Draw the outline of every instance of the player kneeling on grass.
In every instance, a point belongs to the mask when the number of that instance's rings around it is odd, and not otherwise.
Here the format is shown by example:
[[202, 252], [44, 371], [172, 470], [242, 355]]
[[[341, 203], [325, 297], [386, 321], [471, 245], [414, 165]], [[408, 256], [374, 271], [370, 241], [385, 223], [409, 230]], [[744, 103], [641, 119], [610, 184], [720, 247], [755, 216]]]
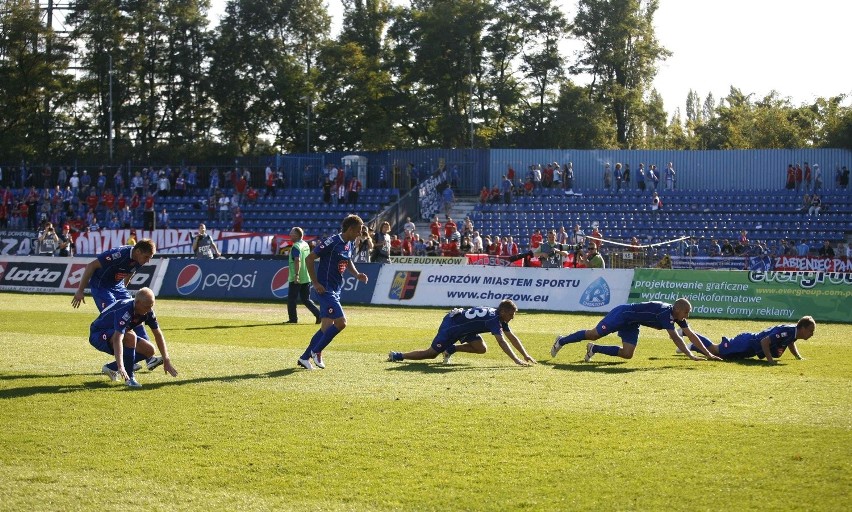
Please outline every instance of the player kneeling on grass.
[[[390, 351], [387, 361], [392, 362], [400, 362], [404, 360], [414, 360], [433, 359], [443, 353], [444, 363], [448, 363], [453, 354], [457, 352], [465, 352], [483, 354], [487, 351], [487, 347], [480, 334], [489, 332], [495, 336], [497, 342], [506, 354], [518, 365], [526, 366], [537, 363], [527, 352], [520, 340], [510, 329], [508, 324], [514, 317], [518, 307], [510, 300], [503, 300], [496, 309], [488, 307], [456, 308], [446, 314], [432, 343], [429, 348], [405, 353]], [[524, 360], [520, 360], [504, 338], [504, 333], [516, 350], [522, 354]], [[456, 342], [461, 342], [457, 347]]]
[[705, 338], [700, 337], [706, 348], [713, 354], [719, 356], [725, 360], [734, 360], [755, 357], [766, 360], [769, 364], [777, 364], [776, 358], [779, 358], [788, 347], [795, 358], [799, 360], [803, 359], [796, 346], [795, 340], [807, 340], [813, 336], [815, 329], [815, 320], [810, 316], [804, 316], [795, 324], [783, 324], [767, 328], [758, 333], [741, 333], [730, 339], [722, 336], [722, 341], [719, 345], [715, 345]]
[[165, 371], [174, 377], [179, 373], [171, 364], [165, 340], [153, 310], [155, 301], [153, 291], [148, 288], [142, 288], [137, 293], [135, 298], [118, 300], [106, 307], [91, 325], [89, 343], [98, 350], [115, 356], [115, 361], [103, 366], [102, 372], [115, 382], [120, 376], [129, 387], [137, 388], [142, 386], [136, 381], [134, 374], [134, 364], [154, 356], [154, 346], [146, 339], [136, 336], [134, 329], [144, 324], [151, 328], [158, 348], [162, 357], [162, 363]]
[[617, 306], [600, 321], [593, 330], [581, 330], [567, 336], [557, 336], [551, 351], [551, 356], [555, 357], [561, 348], [566, 344], [589, 340], [594, 341], [615, 331], [622, 340], [622, 347], [588, 343], [585, 359], [588, 363], [596, 352], [626, 359], [632, 358], [638, 341], [639, 327], [644, 326], [660, 330], [665, 329], [676, 346], [693, 360], [701, 360], [688, 349], [683, 339], [676, 329], [675, 325], [679, 326], [687, 337], [691, 340], [698, 351], [703, 353], [707, 359], [722, 360], [705, 348], [704, 340], [709, 343], [709, 339], [700, 336], [691, 331], [686, 321], [692, 308], [690, 302], [684, 298], [680, 298], [673, 304], [653, 301]]

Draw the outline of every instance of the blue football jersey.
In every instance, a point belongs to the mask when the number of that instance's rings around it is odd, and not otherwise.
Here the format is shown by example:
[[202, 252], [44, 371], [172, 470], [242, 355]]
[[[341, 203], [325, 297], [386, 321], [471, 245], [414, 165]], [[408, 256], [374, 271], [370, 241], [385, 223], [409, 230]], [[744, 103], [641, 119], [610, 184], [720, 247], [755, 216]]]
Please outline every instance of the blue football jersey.
[[98, 259], [102, 267], [95, 270], [88, 284], [90, 287], [106, 289], [118, 287], [123, 287], [123, 280], [128, 277], [133, 275], [141, 266], [131, 258], [133, 246], [122, 246], [115, 249], [106, 251], [98, 255]]
[[655, 301], [625, 305], [620, 313], [621, 319], [626, 323], [633, 323], [657, 329], [675, 330], [675, 323], [683, 329], [689, 328], [686, 320], [675, 321], [673, 317], [673, 305]]
[[133, 329], [138, 326], [144, 324], [153, 329], [158, 329], [159, 325], [155, 314], [153, 310], [144, 315], [137, 315], [134, 311], [134, 299], [123, 299], [113, 303], [104, 309], [90, 327], [90, 332], [110, 331], [125, 332], [129, 329]]
[[458, 308], [451, 311], [446, 315], [451, 321], [447, 324], [442, 324], [442, 333], [447, 339], [456, 340], [461, 340], [473, 335], [489, 332], [494, 335], [500, 335], [503, 331], [507, 332], [511, 332], [508, 323], [502, 322], [495, 308], [474, 307], [465, 309]]
[[342, 289], [343, 283], [343, 274], [346, 270], [353, 255], [354, 246], [354, 242], [345, 242], [342, 237], [342, 234], [339, 233], [326, 239], [319, 243], [313, 251], [319, 258], [319, 262], [317, 270], [317, 280], [329, 291], [339, 294]]
[[785, 351], [788, 345], [796, 340], [796, 326], [791, 324], [783, 324], [765, 329], [758, 333], [750, 333], [750, 345], [758, 358], [766, 358], [761, 345], [761, 341], [768, 336], [770, 339], [770, 352], [773, 357], [780, 357]]

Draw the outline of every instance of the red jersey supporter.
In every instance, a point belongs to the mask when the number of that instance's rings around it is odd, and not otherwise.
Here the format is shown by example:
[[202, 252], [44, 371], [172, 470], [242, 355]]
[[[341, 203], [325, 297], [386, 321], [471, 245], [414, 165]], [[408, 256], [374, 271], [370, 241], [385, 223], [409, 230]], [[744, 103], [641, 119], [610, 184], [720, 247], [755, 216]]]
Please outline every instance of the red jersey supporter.
[[402, 255], [409, 256], [413, 254], [413, 241], [411, 237], [407, 236], [402, 243]]
[[457, 229], [457, 224], [451, 219], [453, 218], [448, 217], [446, 222], [444, 226], [445, 238], [450, 238]]
[[242, 232], [242, 226], [244, 219], [243, 213], [239, 207], [235, 207], [233, 215], [233, 231], [238, 232]]
[[508, 180], [512, 182], [514, 186], [514, 182], [516, 173], [513, 167], [510, 165], [507, 172], [506, 176]]
[[141, 201], [139, 196], [138, 193], [134, 192], [133, 196], [131, 197], [131, 201], [130, 206], [131, 210], [136, 210], [140, 207]]
[[491, 189], [490, 194], [489, 202], [496, 204], [500, 204], [502, 201], [502, 197], [500, 192], [499, 187], [496, 186]]
[[517, 244], [513, 241], [513, 237], [509, 236], [504, 243], [504, 248], [503, 255], [510, 256], [517, 256], [519, 253], [519, 248]]
[[524, 185], [524, 191], [525, 195], [529, 196], [533, 195], [534, 187], [534, 185], [532, 179], [528, 179]]
[[599, 250], [602, 244], [601, 240], [602, 236], [601, 232], [599, 231], [597, 227], [595, 227], [590, 235], [590, 236], [595, 238], [598, 240], [591, 240], [591, 242], [595, 247], [599, 252]]
[[154, 210], [154, 199], [153, 195], [149, 192], [144, 201], [144, 210], [146, 211], [153, 212]]
[[86, 199], [86, 203], [88, 207], [89, 210], [95, 210], [97, 207], [99, 202], [98, 198], [95, 194], [95, 190], [92, 190]]
[[485, 204], [489, 201], [490, 193], [487, 187], [483, 186], [481, 191], [480, 194], [480, 202], [481, 204]]
[[540, 229], [536, 229], [534, 233], [530, 238], [530, 246], [532, 250], [536, 249], [540, 246], [543, 241], [543, 236]]
[[442, 225], [438, 219], [437, 214], [434, 218], [434, 219], [430, 225], [430, 234], [436, 237], [440, 237], [441, 233], [440, 233], [442, 226]]
[[109, 210], [114, 209], [115, 203], [115, 196], [110, 190], [106, 190], [103, 195], [101, 200], [105, 207]]
[[117, 205], [119, 210], [123, 210], [127, 205], [127, 200], [123, 194], [124, 193], [119, 193], [119, 195], [117, 198]]
[[247, 198], [249, 202], [254, 203], [257, 201], [258, 197], [258, 191], [252, 187], [249, 187], [246, 194]]
[[444, 243], [441, 246], [442, 251], [442, 255], [448, 257], [455, 257], [460, 256], [458, 244], [455, 240], [449, 239], [445, 239]]
[[392, 235], [390, 245], [390, 256], [402, 256], [402, 242], [397, 235]]

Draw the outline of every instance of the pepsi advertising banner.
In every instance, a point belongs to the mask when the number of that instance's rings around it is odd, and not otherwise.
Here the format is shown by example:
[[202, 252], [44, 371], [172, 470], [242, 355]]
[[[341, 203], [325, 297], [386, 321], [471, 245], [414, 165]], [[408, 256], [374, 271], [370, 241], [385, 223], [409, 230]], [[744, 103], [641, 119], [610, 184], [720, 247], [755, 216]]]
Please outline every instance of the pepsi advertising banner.
[[[289, 270], [286, 260], [208, 260], [204, 259], [180, 260], [174, 259], [170, 261], [159, 291], [160, 297], [213, 299], [286, 300], [289, 293]], [[361, 283], [353, 276], [346, 274], [341, 299], [345, 303], [370, 303], [378, 276], [380, 264], [362, 264], [357, 265], [358, 270], [367, 274], [370, 280], [367, 284]]]

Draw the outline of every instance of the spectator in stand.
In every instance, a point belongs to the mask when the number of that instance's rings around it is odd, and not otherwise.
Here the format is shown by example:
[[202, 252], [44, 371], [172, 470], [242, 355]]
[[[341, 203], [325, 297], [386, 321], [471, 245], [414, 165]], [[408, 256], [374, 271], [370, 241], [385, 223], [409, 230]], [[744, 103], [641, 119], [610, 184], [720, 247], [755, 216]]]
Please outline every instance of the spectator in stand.
[[471, 251], [473, 253], [480, 254], [484, 252], [483, 244], [483, 240], [478, 231], [474, 231], [473, 236], [471, 240], [471, 246], [472, 244]]
[[841, 170], [840, 178], [839, 183], [841, 189], [846, 190], [848, 186], [849, 182], [849, 178], [850, 172], [847, 166], [843, 166]]
[[[334, 187], [336, 195], [337, 205], [346, 204], [346, 187], [345, 183], [341, 183], [340, 180], [335, 182], [335, 187]], [[338, 178], [344, 176], [344, 174], [341, 170], [338, 174]]]
[[795, 190], [795, 169], [793, 164], [788, 164], [786, 173], [786, 177], [785, 188], [788, 190]]
[[562, 244], [557, 242], [555, 229], [548, 231], [547, 240], [539, 245], [536, 249], [532, 251], [532, 255], [538, 258], [541, 263], [541, 268], [559, 268], [563, 267], [563, 262], [569, 257], [569, 253], [565, 249], [567, 248]]
[[230, 199], [227, 195], [223, 194], [219, 194], [218, 205], [218, 213], [219, 211], [218, 220], [221, 223], [227, 223], [230, 219]]
[[410, 217], [406, 217], [406, 223], [402, 226], [406, 237], [412, 237], [416, 230], [416, 226], [413, 222]]
[[144, 199], [144, 203], [143, 208], [145, 212], [149, 212], [152, 218], [155, 211], [155, 200], [153, 194], [149, 191]]
[[509, 237], [505, 237], [505, 241], [503, 251], [503, 255], [508, 256], [517, 256], [519, 253], [519, 249], [518, 245], [514, 241], [512, 236], [507, 236]]
[[333, 184], [331, 180], [327, 177], [325, 177], [322, 184], [323, 198], [323, 202], [327, 205], [331, 204], [332, 196], [332, 190]]
[[808, 243], [803, 239], [796, 247], [797, 257], [807, 257], [810, 251], [810, 247]]
[[472, 236], [474, 229], [473, 222], [470, 216], [466, 216], [463, 225], [463, 227], [461, 231], [463, 235], [468, 236]]
[[809, 211], [811, 206], [811, 198], [809, 194], [804, 194], [801, 207], [797, 210], [800, 212], [804, 213]]
[[169, 214], [166, 207], [164, 207], [158, 216], [158, 222], [157, 226], [161, 229], [169, 229], [169, 223], [170, 219]]
[[414, 256], [426, 256], [427, 249], [426, 248], [426, 244], [419, 234], [415, 233], [413, 234], [414, 240]]
[[259, 196], [258, 190], [252, 187], [250, 185], [246, 193], [246, 196], [248, 203], [252, 204], [256, 204]]
[[722, 256], [722, 251], [721, 247], [716, 239], [713, 239], [709, 248], [709, 256], [716, 257]]
[[614, 168], [613, 175], [615, 180], [616, 188], [616, 192], [620, 194], [621, 190], [623, 179], [623, 172], [621, 163], [616, 163]]
[[795, 166], [795, 189], [797, 193], [801, 190], [803, 179], [803, 170], [798, 162]]
[[796, 255], [796, 249], [792, 243], [786, 239], [782, 239], [780, 251], [781, 255], [786, 256], [792, 256]]
[[552, 164], [547, 164], [542, 173], [542, 184], [544, 188], [552, 188], [553, 184], [554, 176], [554, 170]]
[[244, 220], [244, 216], [240, 207], [236, 206], [233, 213], [233, 231], [238, 232], [242, 232], [242, 227]]
[[8, 219], [9, 215], [9, 207], [5, 201], [0, 201], [0, 229], [8, 229], [9, 225]]
[[244, 204], [247, 188], [248, 190], [248, 178], [251, 176], [246, 168], [245, 172], [240, 175], [235, 184], [235, 191], [236, 201], [231, 201], [240, 204]]
[[656, 190], [653, 194], [651, 204], [651, 210], [653, 211], [657, 211], [661, 209], [663, 205], [663, 204]]
[[824, 258], [835, 258], [835, 251], [830, 242], [831, 241], [825, 240], [822, 247], [819, 249], [818, 253], [819, 257]]
[[430, 235], [429, 239], [426, 243], [426, 256], [438, 256], [440, 253], [440, 246], [435, 235]]
[[464, 236], [459, 247], [460, 255], [464, 255], [468, 254], [472, 252], [472, 244], [469, 236]]
[[443, 256], [448, 257], [456, 257], [460, 256], [459, 248], [459, 244], [457, 240], [451, 239], [445, 239], [444, 243], [441, 246], [441, 251]]
[[457, 225], [450, 216], [446, 216], [446, 222], [444, 225], [444, 238], [451, 238], [453, 234], [457, 231]]
[[268, 163], [264, 171], [265, 193], [264, 197], [276, 197], [276, 177], [274, 172], [271, 167], [271, 163]]
[[655, 192], [658, 188], [660, 177], [658, 170], [656, 165], [649, 165], [648, 178], [651, 184], [653, 192], [654, 190]]
[[452, 188], [448, 183], [448, 186], [443, 190], [442, 195], [443, 207], [445, 215], [449, 216], [454, 204], [455, 200], [454, 192]]
[[184, 197], [186, 194], [186, 178], [183, 170], [180, 170], [175, 179], [174, 188], [175, 195], [179, 197]]
[[594, 226], [592, 231], [589, 237], [590, 239], [590, 244], [595, 246], [595, 248], [599, 250], [603, 242], [603, 236], [598, 227]]
[[605, 166], [603, 176], [603, 185], [605, 189], [609, 190], [612, 185], [612, 172], [609, 163], [606, 163]]
[[637, 174], [637, 187], [640, 193], [646, 191], [646, 175], [644, 167], [644, 163], [640, 163]]
[[435, 215], [432, 222], [430, 224], [430, 234], [435, 237], [440, 237], [441, 233], [442, 225], [439, 220], [438, 215]]
[[573, 163], [569, 161], [566, 166], [563, 174], [564, 180], [564, 186], [567, 191], [573, 193], [574, 180], [574, 176]]
[[808, 216], [818, 216], [820, 212], [821, 208], [821, 200], [817, 194], [814, 194], [811, 200], [811, 204], [808, 210]]
[[191, 166], [186, 176], [186, 184], [187, 190], [191, 196], [193, 195], [198, 185], [198, 177], [197, 170], [195, 166]]
[[560, 230], [557, 234], [557, 242], [561, 244], [569, 244], [570, 242], [570, 237], [564, 225], [560, 226]]
[[813, 172], [814, 186], [813, 191], [816, 192], [821, 190], [823, 186], [823, 181], [822, 172], [819, 165], [815, 163], [813, 166]]
[[664, 172], [665, 186], [666, 190], [674, 190], [675, 185], [676, 175], [675, 171], [673, 168], [673, 162], [668, 162], [667, 166]]
[[506, 175], [503, 175], [501, 183], [501, 190], [503, 198], [503, 202], [508, 205], [512, 203], [512, 183]]
[[389, 263], [389, 258], [391, 254], [391, 247], [390, 226], [389, 222], [385, 221], [380, 226], [380, 230], [375, 234], [372, 257], [372, 261], [378, 263]]
[[165, 171], [160, 171], [159, 176], [157, 180], [157, 194], [162, 197], [169, 197], [171, 185], [169, 180], [166, 175]]
[[401, 252], [402, 256], [409, 256], [413, 255], [413, 246], [414, 242], [412, 237], [409, 235], [407, 233], [402, 241]]
[[97, 216], [93, 215], [91, 219], [92, 220], [88, 222], [87, 229], [88, 232], [95, 232], [100, 231], [101, 227], [98, 221]]
[[812, 184], [812, 171], [810, 166], [808, 162], [804, 162], [804, 183], [805, 191], [810, 191]]
[[735, 252], [734, 246], [727, 239], [723, 239], [721, 249], [721, 255], [727, 257], [734, 256]]
[[852, 244], [846, 243], [845, 246], [845, 257], [848, 259], [852, 259]]
[[112, 230], [116, 230], [121, 228], [121, 223], [117, 216], [116, 215], [112, 215], [109, 220], [107, 224], [107, 228]]
[[623, 176], [624, 188], [629, 191], [630, 187], [631, 174], [629, 162], [624, 164]]
[[[641, 252], [641, 245], [637, 237], [635, 236], [631, 238], [631, 243], [630, 250], [633, 254], [637, 254]], [[717, 246], [718, 248], [718, 243]]]
[[499, 236], [495, 235], [493, 238], [486, 236], [485, 242], [487, 250], [489, 255], [494, 256], [500, 256], [501, 246]]
[[483, 205], [488, 203], [489, 201], [490, 195], [490, 191], [487, 186], [483, 186], [480, 192], [479, 198], [480, 200], [480, 204]]
[[542, 234], [540, 229], [535, 229], [534, 233], [530, 236], [530, 250], [536, 251], [543, 241], [544, 238]]
[[354, 175], [350, 180], [348, 184], [348, 203], [353, 205], [357, 205], [360, 192], [362, 188], [362, 184], [358, 177]]
[[747, 254], [749, 250], [749, 245], [750, 245], [746, 230], [741, 230], [740, 234], [735, 251], [736, 255]]
[[575, 246], [582, 246], [585, 242], [585, 235], [581, 228], [579, 224], [575, 224], [575, 226], [570, 239], [570, 243]]
[[489, 191], [489, 198], [488, 202], [492, 204], [501, 204], [503, 200], [499, 187], [496, 185]]

